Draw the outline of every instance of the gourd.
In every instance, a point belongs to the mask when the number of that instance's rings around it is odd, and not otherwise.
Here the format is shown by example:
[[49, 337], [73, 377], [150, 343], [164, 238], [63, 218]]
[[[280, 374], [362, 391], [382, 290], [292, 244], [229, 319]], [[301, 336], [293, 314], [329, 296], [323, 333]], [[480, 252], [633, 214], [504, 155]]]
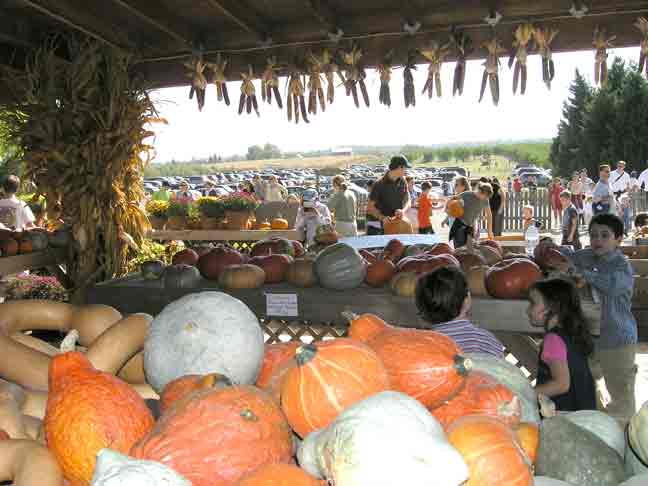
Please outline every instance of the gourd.
[[158, 462], [134, 459], [110, 449], [102, 449], [98, 454], [94, 474], [90, 486], [191, 486], [190, 482], [170, 468]]
[[266, 388], [271, 384], [271, 380], [276, 373], [282, 368], [284, 364], [293, 359], [297, 350], [302, 343], [299, 341], [291, 341], [287, 342], [275, 343], [265, 345], [264, 357], [261, 370], [256, 382], [256, 386], [260, 388]]
[[481, 416], [467, 416], [454, 421], [447, 430], [448, 441], [461, 453], [469, 469], [470, 478], [465, 486], [496, 486], [505, 484], [512, 486], [533, 486], [532, 468], [525, 454], [521, 449], [511, 429], [504, 423], [491, 417]]
[[342, 412], [351, 405], [372, 395], [388, 389], [390, 384], [387, 371], [379, 357], [365, 344], [350, 339], [340, 338], [313, 344], [303, 345], [297, 349], [295, 358], [298, 365], [288, 371], [281, 385], [281, 406], [292, 429], [302, 438], [314, 430], [326, 427]]
[[529, 288], [538, 280], [542, 278], [542, 274], [539, 268], [535, 263], [525, 259], [514, 259], [499, 262], [491, 267], [486, 273], [486, 287], [490, 295], [497, 298], [508, 299], [521, 299], [527, 297]]
[[142, 263], [140, 267], [142, 278], [145, 280], [156, 280], [160, 278], [164, 273], [165, 265], [162, 261], [158, 260], [150, 260]]
[[261, 467], [255, 471], [243, 477], [237, 486], [324, 486], [324, 482], [318, 480], [298, 467], [290, 464], [284, 464], [279, 463], [275, 464], [269, 464]]
[[402, 297], [414, 297], [419, 275], [415, 272], [399, 272], [394, 276], [390, 282], [390, 287], [393, 294]]
[[198, 268], [202, 276], [209, 280], [218, 280], [221, 272], [229, 265], [240, 264], [244, 263], [242, 255], [237, 251], [231, 248], [220, 245], [201, 257], [198, 262]]
[[594, 434], [582, 428], [563, 417], [557, 416], [542, 421], [540, 434], [541, 438], [536, 465], [536, 473], [563, 480], [576, 486], [618, 486], [625, 478], [624, 463], [617, 453]]
[[0, 440], [0, 482], [13, 481], [13, 486], [63, 486], [64, 481], [61, 469], [55, 457], [45, 446], [34, 440], [25, 440], [14, 439], [10, 440]]
[[188, 289], [197, 287], [201, 279], [198, 269], [194, 266], [182, 264], [168, 266], [162, 275], [164, 288], [177, 289]]
[[439, 486], [458, 486], [468, 479], [468, 471], [465, 463], [459, 454], [447, 441], [440, 425], [420, 403], [407, 395], [391, 391], [384, 391], [357, 403], [344, 411], [327, 428], [308, 434], [297, 452], [298, 463], [309, 473], [316, 477], [325, 479], [337, 486], [392, 486], [396, 485], [425, 486], [432, 484]]
[[286, 275], [286, 279], [289, 283], [298, 287], [307, 288], [317, 285], [317, 277], [314, 270], [314, 260], [307, 258], [298, 258], [293, 261], [289, 267]]
[[290, 461], [293, 447], [291, 431], [277, 403], [263, 391], [253, 386], [234, 386], [194, 392], [187, 400], [179, 402], [160, 418], [154, 429], [130, 451], [134, 458], [158, 461], [178, 472], [195, 486], [223, 486], [236, 484], [243, 476], [267, 464]]
[[260, 256], [250, 258], [248, 264], [257, 266], [263, 270], [265, 274], [265, 283], [279, 283], [284, 281], [289, 267], [292, 262], [292, 257], [282, 254], [274, 254], [270, 255]]
[[192, 249], [186, 248], [173, 255], [172, 262], [173, 265], [179, 265], [181, 264], [193, 266], [197, 265], [199, 258], [198, 253]]
[[236, 289], [253, 289], [260, 288], [264, 283], [266, 279], [266, 274], [264, 270], [257, 265], [247, 264], [242, 264], [238, 265], [231, 265], [225, 268], [221, 273], [219, 277], [219, 286], [229, 290]]
[[187, 375], [172, 381], [166, 385], [160, 396], [159, 407], [161, 414], [166, 413], [174, 404], [187, 397], [197, 390], [202, 390], [221, 387], [232, 386], [231, 381], [226, 376], [216, 373], [204, 375]]
[[285, 230], [289, 229], [289, 224], [287, 220], [283, 218], [282, 218], [280, 214], [278, 217], [273, 219], [271, 225], [272, 230]]
[[511, 390], [521, 401], [522, 410], [521, 421], [539, 424], [541, 419], [538, 410], [536, 393], [529, 381], [520, 369], [506, 360], [479, 353], [467, 353], [466, 357], [470, 359], [473, 371], [486, 373]]
[[379, 260], [374, 263], [370, 263], [367, 267], [366, 277], [365, 280], [367, 284], [373, 287], [381, 287], [391, 280], [396, 272], [396, 267], [392, 261], [388, 260]]
[[367, 342], [374, 337], [386, 330], [389, 326], [384, 320], [374, 314], [366, 313], [359, 315], [349, 312], [343, 312], [342, 315], [346, 318], [349, 323], [348, 334], [349, 338], [364, 342]]
[[388, 372], [393, 389], [407, 394], [420, 401], [425, 407], [432, 408], [439, 405], [457, 393], [464, 384], [465, 377], [472, 367], [471, 361], [461, 356], [461, 351], [452, 339], [442, 334], [430, 331], [390, 328], [371, 339], [368, 344], [382, 360]]
[[44, 423], [47, 443], [62, 469], [66, 479], [75, 484], [88, 484], [92, 477], [97, 453], [104, 447], [110, 447], [124, 454], [153, 428], [154, 420], [143, 399], [127, 384], [110, 374], [96, 370], [83, 354], [72, 351], [55, 356], [51, 362], [49, 372], [50, 388], [47, 401], [47, 407]]
[[151, 328], [144, 345], [144, 364], [147, 380], [159, 394], [167, 383], [181, 376], [189, 374], [205, 374], [217, 372], [227, 376], [236, 384], [251, 384], [255, 382], [263, 360], [264, 342], [263, 332], [256, 317], [244, 303], [226, 294], [218, 292], [202, 292], [189, 294], [167, 305], [151, 324]]
[[643, 462], [648, 464], [648, 401], [641, 406], [640, 411], [637, 411], [631, 419], [628, 425], [628, 441], [635, 453]]
[[606, 413], [594, 410], [582, 410], [578, 411], [561, 414], [562, 417], [592, 433], [604, 442], [611, 448], [617, 452], [622, 459], [625, 455], [626, 444], [625, 441], [625, 434], [618, 421]]
[[344, 243], [336, 243], [322, 250], [317, 256], [314, 264], [315, 268], [315, 272], [320, 283], [325, 288], [337, 290], [346, 290], [355, 288], [361, 285], [365, 278], [366, 274], [366, 268], [364, 260], [357, 250]]

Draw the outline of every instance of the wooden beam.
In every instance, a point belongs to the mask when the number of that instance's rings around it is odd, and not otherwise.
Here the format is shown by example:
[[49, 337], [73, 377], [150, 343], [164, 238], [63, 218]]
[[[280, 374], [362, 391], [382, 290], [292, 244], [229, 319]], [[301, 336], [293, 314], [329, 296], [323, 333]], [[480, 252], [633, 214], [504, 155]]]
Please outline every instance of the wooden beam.
[[24, 23], [14, 22], [10, 19], [4, 21], [0, 26], [2, 30], [0, 30], [0, 42], [29, 49], [35, 49], [38, 45], [30, 36], [30, 30]]
[[333, 10], [326, 0], [305, 0], [317, 20], [331, 32], [335, 32], [339, 26], [338, 15]]
[[180, 33], [174, 28], [170, 26], [163, 20], [159, 20], [156, 15], [152, 12], [144, 12], [138, 8], [135, 7], [125, 0], [112, 0], [112, 1], [138, 18], [143, 21], [154, 27], [160, 31], [165, 33], [177, 41], [182, 44], [191, 45], [194, 40]]
[[269, 27], [262, 21], [244, 19], [243, 15], [237, 11], [242, 10], [249, 7], [240, 6], [244, 3], [241, 0], [236, 2], [238, 6], [236, 12], [232, 6], [225, 5], [223, 0], [205, 0], [210, 6], [220, 12], [245, 31], [252, 34], [260, 41], [265, 41], [270, 32]]

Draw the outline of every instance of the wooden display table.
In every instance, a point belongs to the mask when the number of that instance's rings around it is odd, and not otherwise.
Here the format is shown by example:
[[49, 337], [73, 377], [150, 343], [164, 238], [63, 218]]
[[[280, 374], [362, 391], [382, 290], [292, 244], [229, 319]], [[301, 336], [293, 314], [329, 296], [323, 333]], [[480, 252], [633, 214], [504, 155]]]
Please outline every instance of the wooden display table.
[[302, 238], [297, 230], [291, 230], [193, 230], [153, 230], [148, 232], [147, 237], [151, 239], [160, 241], [171, 240], [210, 241], [242, 241], [251, 242], [258, 241], [273, 236], [282, 237], [288, 239], [297, 240]]
[[0, 277], [19, 273], [34, 268], [55, 267], [65, 262], [66, 255], [66, 251], [62, 249], [49, 249], [42, 252], [37, 252], [9, 257], [0, 257]]

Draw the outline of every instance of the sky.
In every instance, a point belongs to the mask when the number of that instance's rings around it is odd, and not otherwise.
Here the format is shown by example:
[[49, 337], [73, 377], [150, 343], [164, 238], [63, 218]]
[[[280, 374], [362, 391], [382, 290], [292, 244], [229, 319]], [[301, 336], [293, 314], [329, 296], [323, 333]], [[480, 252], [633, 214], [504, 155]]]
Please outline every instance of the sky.
[[[463, 97], [452, 97], [452, 79], [455, 63], [445, 63], [442, 69], [443, 97], [430, 99], [421, 94], [427, 75], [427, 65], [420, 65], [414, 73], [417, 106], [405, 109], [403, 97], [403, 69], [392, 72], [391, 90], [392, 106], [388, 108], [378, 103], [379, 79], [376, 71], [368, 70], [366, 82], [372, 107], [367, 108], [360, 97], [361, 107], [357, 108], [342, 86], [336, 87], [334, 103], [325, 112], [309, 118], [310, 124], [288, 122], [285, 101], [285, 78], [280, 80], [284, 109], [262, 103], [260, 96], [260, 81], [255, 81], [261, 117], [237, 113], [241, 82], [228, 82], [231, 106], [217, 101], [215, 85], [209, 85], [204, 109], [199, 113], [195, 100], [188, 100], [189, 87], [169, 88], [156, 91], [153, 96], [161, 116], [168, 119], [169, 125], [155, 125], [156, 162], [181, 161], [213, 155], [227, 156], [246, 153], [249, 146], [272, 143], [284, 151], [322, 150], [352, 145], [423, 145], [547, 138], [555, 136], [564, 101], [568, 98], [568, 89], [577, 68], [593, 85], [594, 51], [582, 51], [574, 53], [554, 54], [556, 74], [549, 91], [542, 81], [541, 60], [537, 55], [529, 56], [527, 90], [524, 96], [512, 94], [513, 69], [508, 68], [507, 59], [503, 58], [500, 73], [500, 101], [497, 107], [493, 105], [488, 86], [483, 101], [478, 103], [483, 70], [482, 61], [468, 61]], [[639, 47], [609, 50], [609, 64], [616, 55], [628, 61], [638, 61]]]

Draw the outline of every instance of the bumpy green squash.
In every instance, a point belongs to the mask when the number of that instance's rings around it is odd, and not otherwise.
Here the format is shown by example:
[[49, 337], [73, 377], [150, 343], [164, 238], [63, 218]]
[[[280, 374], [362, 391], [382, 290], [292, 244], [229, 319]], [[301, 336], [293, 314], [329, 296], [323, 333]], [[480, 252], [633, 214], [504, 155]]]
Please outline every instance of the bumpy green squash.
[[640, 474], [642, 475], [637, 475], [620, 484], [619, 486], [644, 486], [648, 485], [648, 474]]
[[364, 259], [357, 250], [344, 243], [336, 243], [322, 250], [317, 256], [315, 260], [315, 272], [321, 285], [326, 288], [337, 290], [345, 290], [357, 288], [364, 282], [367, 270]]
[[571, 422], [591, 432], [613, 449], [618, 453], [620, 457], [624, 457], [626, 448], [624, 431], [616, 420], [606, 413], [594, 410], [582, 410], [580, 411], [567, 413], [562, 416]]
[[644, 463], [648, 464], [648, 403], [647, 401], [631, 419], [628, 425], [628, 440], [635, 453]]

